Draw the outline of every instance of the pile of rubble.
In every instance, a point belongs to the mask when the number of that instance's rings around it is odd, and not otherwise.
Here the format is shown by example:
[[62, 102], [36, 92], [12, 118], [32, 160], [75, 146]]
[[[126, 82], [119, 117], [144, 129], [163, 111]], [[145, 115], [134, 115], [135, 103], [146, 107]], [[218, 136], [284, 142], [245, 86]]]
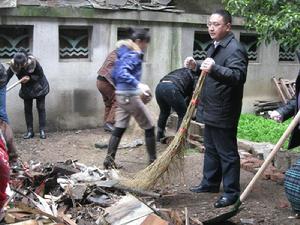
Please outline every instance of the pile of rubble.
[[[155, 199], [161, 196], [159, 193], [130, 189], [119, 184], [119, 178], [118, 173], [114, 170], [101, 170], [96, 167], [89, 167], [83, 164], [70, 160], [51, 164], [44, 164], [31, 162], [28, 164], [21, 164], [12, 167], [11, 182], [7, 190], [8, 198], [5, 209], [6, 213], [5, 218], [5, 224], [23, 225], [62, 224], [76, 225], [105, 224], [122, 225], [120, 224], [139, 225], [147, 225], [184, 224], [184, 214], [174, 218], [174, 211], [170, 210], [160, 210], [156, 208]], [[191, 224], [202, 224], [200, 222]]]
[[180, 211], [169, 209], [158, 209], [155, 203], [156, 199], [162, 196], [160, 193], [154, 192], [130, 189], [119, 184], [120, 179], [117, 170], [101, 170], [96, 167], [89, 167], [76, 161], [69, 160], [64, 162], [42, 164], [37, 162], [21, 163], [11, 168], [11, 181], [7, 191], [9, 198], [6, 203], [5, 208], [5, 216], [4, 220], [5, 224], [24, 225], [41, 225], [45, 224], [50, 225], [56, 224], [79, 225], [85, 225], [98, 224], [105, 225], [109, 224], [116, 225], [126, 224], [131, 225], [161, 225], [174, 224], [178, 225], [185, 224], [202, 224], [201, 222], [188, 216], [187, 211]]

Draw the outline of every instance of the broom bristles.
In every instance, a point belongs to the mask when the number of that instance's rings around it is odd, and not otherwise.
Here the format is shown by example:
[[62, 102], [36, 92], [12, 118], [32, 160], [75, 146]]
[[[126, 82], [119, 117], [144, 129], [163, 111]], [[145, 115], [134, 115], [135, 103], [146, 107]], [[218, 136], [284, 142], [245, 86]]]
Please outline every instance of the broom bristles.
[[193, 96], [183, 120], [179, 130], [170, 144], [160, 157], [156, 160], [150, 165], [136, 174], [133, 179], [125, 179], [121, 180], [122, 185], [129, 187], [136, 188], [144, 190], [152, 188], [156, 184], [159, 179], [168, 169], [170, 165], [174, 159], [174, 157], [179, 155], [183, 152], [187, 131], [189, 127], [191, 119], [194, 113], [195, 108], [197, 104], [197, 100], [200, 94], [205, 78], [205, 74], [206, 73], [202, 72], [196, 86]]

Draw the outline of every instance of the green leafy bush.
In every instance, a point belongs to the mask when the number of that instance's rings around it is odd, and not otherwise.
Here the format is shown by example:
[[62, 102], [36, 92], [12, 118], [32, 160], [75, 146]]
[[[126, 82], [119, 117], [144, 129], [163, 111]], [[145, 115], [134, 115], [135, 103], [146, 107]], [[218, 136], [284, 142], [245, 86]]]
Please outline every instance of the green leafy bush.
[[[283, 123], [278, 123], [270, 119], [266, 119], [262, 117], [254, 115], [255, 114], [242, 114], [239, 122], [238, 129], [238, 138], [256, 142], [268, 142], [274, 144], [276, 144], [279, 139], [286, 129], [288, 127], [290, 120], [286, 121]], [[288, 142], [286, 142], [283, 148], [287, 148]]]

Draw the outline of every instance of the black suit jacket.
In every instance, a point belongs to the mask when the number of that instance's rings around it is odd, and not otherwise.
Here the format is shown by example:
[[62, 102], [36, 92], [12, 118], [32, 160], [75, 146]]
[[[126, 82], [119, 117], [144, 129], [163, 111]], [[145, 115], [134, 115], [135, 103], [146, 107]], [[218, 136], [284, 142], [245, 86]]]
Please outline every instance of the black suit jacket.
[[216, 127], [225, 128], [237, 128], [242, 106], [243, 89], [246, 78], [248, 62], [247, 52], [241, 44], [236, 39], [231, 31], [218, 45], [216, 49], [212, 43], [207, 52], [207, 57], [214, 58], [215, 64], [212, 68], [211, 72], [206, 77], [196, 115], [196, 120], [205, 124]]

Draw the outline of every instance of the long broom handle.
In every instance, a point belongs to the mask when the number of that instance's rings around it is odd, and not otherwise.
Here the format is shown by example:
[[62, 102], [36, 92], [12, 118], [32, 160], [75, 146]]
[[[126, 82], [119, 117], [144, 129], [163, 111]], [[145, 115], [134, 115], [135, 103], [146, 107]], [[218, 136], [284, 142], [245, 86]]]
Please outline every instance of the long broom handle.
[[[189, 128], [190, 122], [192, 118], [198, 104], [198, 99], [201, 93], [204, 83], [207, 73], [203, 71], [201, 71], [201, 73], [197, 82], [193, 95], [186, 112], [179, 129], [180, 132], [177, 132], [175, 136], [180, 135], [181, 132], [184, 132]], [[175, 142], [175, 137], [174, 140]]]
[[16, 86], [20, 84], [23, 80], [21, 79], [19, 80], [6, 89], [6, 92], [10, 91], [12, 89]]
[[289, 125], [279, 140], [262, 165], [250, 182], [247, 186], [243, 193], [242, 193], [240, 197], [240, 201], [243, 202], [249, 194], [251, 191], [254, 185], [259, 178], [271, 162], [274, 157], [280, 148], [284, 143], [293, 130], [298, 124], [299, 126], [300, 116], [300, 111], [298, 111], [298, 112]]

